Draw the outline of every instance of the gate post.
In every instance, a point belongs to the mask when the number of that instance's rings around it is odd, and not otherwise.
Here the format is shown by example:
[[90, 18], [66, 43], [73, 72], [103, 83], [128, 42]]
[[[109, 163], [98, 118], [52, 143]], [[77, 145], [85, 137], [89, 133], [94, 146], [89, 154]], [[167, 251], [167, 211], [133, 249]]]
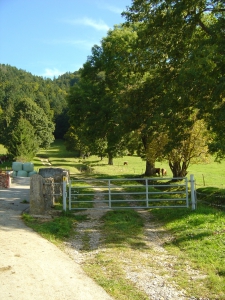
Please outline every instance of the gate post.
[[146, 191], [146, 208], [150, 207], [149, 206], [149, 202], [148, 193], [148, 180], [146, 177], [145, 181]]
[[65, 176], [63, 176], [63, 194], [62, 192], [63, 196], [63, 210], [66, 211], [66, 205], [67, 193], [66, 189], [67, 183], [67, 177]]
[[196, 208], [196, 204], [195, 193], [194, 176], [193, 174], [190, 175], [191, 191], [191, 196], [192, 210], [195, 210]]
[[109, 178], [108, 183], [108, 187], [109, 195], [108, 193], [109, 199], [109, 208], [111, 208], [111, 182]]

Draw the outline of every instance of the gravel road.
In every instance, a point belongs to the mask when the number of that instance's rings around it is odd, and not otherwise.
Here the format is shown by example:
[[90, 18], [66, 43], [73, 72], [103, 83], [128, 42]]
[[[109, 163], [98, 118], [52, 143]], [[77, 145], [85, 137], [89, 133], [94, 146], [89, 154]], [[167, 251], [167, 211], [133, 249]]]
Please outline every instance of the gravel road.
[[0, 188], [0, 243], [1, 247], [0, 264], [0, 299], [5, 300], [44, 300], [64, 300], [113, 300], [107, 293], [90, 278], [85, 274], [80, 265], [75, 262], [66, 254], [36, 233], [31, 229], [24, 225], [21, 219], [21, 215], [22, 211], [28, 208], [28, 204], [21, 203], [29, 200], [29, 178], [23, 178], [15, 180], [8, 189]]

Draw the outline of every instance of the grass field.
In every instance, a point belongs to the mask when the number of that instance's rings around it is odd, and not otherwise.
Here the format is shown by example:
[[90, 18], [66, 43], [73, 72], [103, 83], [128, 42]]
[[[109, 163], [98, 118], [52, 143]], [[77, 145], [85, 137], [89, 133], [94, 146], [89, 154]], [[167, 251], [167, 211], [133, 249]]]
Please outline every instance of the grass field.
[[[225, 211], [215, 209], [205, 204], [199, 203], [196, 211], [188, 209], [153, 209], [148, 212], [154, 215], [156, 221], [160, 223], [174, 237], [163, 245], [171, 255], [175, 255], [177, 259], [173, 264], [173, 271], [177, 275], [170, 278], [179, 286], [187, 290], [189, 294], [197, 299], [206, 299], [225, 300]], [[120, 300], [137, 299], [146, 299], [148, 298], [125, 279], [122, 268], [127, 256], [134, 265], [139, 262], [140, 256], [149, 257], [156, 254], [146, 246], [143, 231], [143, 224], [138, 213], [131, 210], [121, 211], [107, 212], [102, 220], [100, 230], [106, 238], [101, 242], [106, 249], [85, 262], [85, 270], [91, 276], [110, 294], [116, 299]], [[62, 141], [55, 141], [49, 150], [41, 150], [33, 160], [36, 171], [44, 166], [42, 160], [48, 160], [53, 167], [61, 167], [69, 170], [74, 177], [91, 178], [110, 178], [139, 177], [145, 171], [145, 162], [136, 156], [128, 156], [114, 159], [114, 166], [108, 166], [106, 157], [102, 160], [93, 156], [85, 159], [75, 158], [73, 153], [66, 151]], [[194, 174], [196, 181], [196, 187], [207, 195], [206, 200], [212, 204], [215, 200], [211, 195], [220, 192], [220, 198], [223, 203], [225, 193], [224, 186], [224, 171], [225, 163], [215, 163], [212, 158], [211, 164], [190, 166], [188, 175]], [[24, 215], [25, 222], [45, 237], [59, 245], [70, 237], [76, 229], [77, 224], [82, 220], [67, 213], [46, 223], [33, 218], [28, 215]], [[190, 279], [184, 270], [187, 265], [206, 275], [190, 281]], [[168, 169], [168, 180], [172, 175], [167, 164], [157, 162], [156, 167]], [[88, 241], [85, 240], [85, 251], [89, 251], [88, 246]], [[141, 262], [147, 265], [153, 263], [148, 260]], [[0, 146], [0, 153], [5, 154], [5, 149]], [[3, 167], [10, 167], [11, 163], [7, 162]], [[124, 166], [123, 161], [128, 161], [128, 165]]]
[[[67, 152], [64, 145], [61, 140], [56, 140], [52, 145], [48, 151], [44, 150], [39, 152], [33, 161], [36, 168], [44, 167], [39, 158], [48, 158], [53, 167], [62, 167], [70, 170], [70, 173], [77, 175], [82, 173], [86, 170], [89, 176], [100, 177], [116, 177], [120, 176], [124, 177], [129, 176], [137, 177], [141, 175], [145, 172], [145, 162], [140, 157], [134, 156], [129, 156], [119, 157], [114, 159], [114, 165], [108, 165], [107, 157], [102, 160], [96, 156], [91, 156], [85, 159], [75, 158], [72, 152]], [[225, 177], [224, 173], [225, 167], [225, 160], [220, 163], [214, 162], [213, 157], [210, 164], [206, 164], [190, 165], [187, 177], [190, 177], [191, 174], [194, 174], [196, 182], [196, 187], [212, 186], [221, 188], [225, 187]], [[172, 178], [172, 173], [167, 162], [164, 162], [156, 162], [156, 167], [167, 169], [167, 177]], [[123, 166], [124, 161], [128, 161], [128, 165]]]

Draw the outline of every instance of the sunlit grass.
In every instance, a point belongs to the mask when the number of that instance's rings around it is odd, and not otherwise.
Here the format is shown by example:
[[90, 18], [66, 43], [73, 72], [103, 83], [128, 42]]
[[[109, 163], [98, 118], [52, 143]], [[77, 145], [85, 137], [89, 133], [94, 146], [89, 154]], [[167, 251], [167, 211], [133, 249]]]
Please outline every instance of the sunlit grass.
[[86, 216], [75, 216], [71, 214], [65, 213], [64, 212], [61, 216], [55, 217], [51, 219], [40, 218], [36, 218], [28, 214], [24, 213], [22, 217], [26, 225], [30, 227], [40, 234], [42, 236], [52, 242], [58, 245], [59, 245], [73, 234], [75, 226], [77, 225], [78, 221], [86, 219]]
[[179, 257], [180, 261], [187, 260], [191, 262], [195, 268], [207, 274], [207, 278], [201, 280], [208, 288], [212, 289], [212, 295], [217, 293], [218, 299], [225, 299], [225, 216], [224, 212], [205, 206], [200, 205], [197, 210], [194, 211], [186, 209], [172, 210], [157, 209], [152, 211], [154, 215], [158, 218], [173, 235], [174, 239], [166, 244], [165, 246], [167, 250]]

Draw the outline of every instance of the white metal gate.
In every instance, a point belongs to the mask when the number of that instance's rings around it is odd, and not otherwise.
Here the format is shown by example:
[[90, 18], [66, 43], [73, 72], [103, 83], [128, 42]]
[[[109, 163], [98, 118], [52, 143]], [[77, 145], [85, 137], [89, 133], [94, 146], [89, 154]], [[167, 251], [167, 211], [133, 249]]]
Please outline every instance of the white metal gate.
[[[192, 174], [189, 180], [186, 178], [168, 178], [164, 177], [148, 178], [139, 178], [95, 179], [69, 180], [68, 184], [64, 180], [63, 203], [63, 209], [66, 210], [68, 205], [69, 210], [98, 209], [121, 209], [134, 208], [138, 209], [159, 208], [175, 208], [192, 206], [192, 210], [196, 208], [196, 203], [194, 187], [194, 177]], [[190, 181], [190, 190], [189, 187], [189, 183]]]

